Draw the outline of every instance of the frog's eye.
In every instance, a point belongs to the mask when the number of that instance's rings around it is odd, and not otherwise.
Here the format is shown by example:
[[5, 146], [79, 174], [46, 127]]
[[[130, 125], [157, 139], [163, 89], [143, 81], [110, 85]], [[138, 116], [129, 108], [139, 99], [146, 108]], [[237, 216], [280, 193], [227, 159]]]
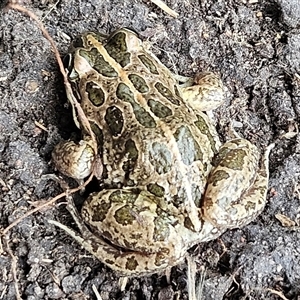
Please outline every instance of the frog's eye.
[[65, 68], [68, 72], [68, 76], [71, 81], [75, 81], [78, 77], [78, 73], [74, 70], [74, 57], [73, 55], [69, 53], [64, 57], [63, 62]]
[[72, 70], [73, 66], [73, 59], [71, 54], [70, 53], [66, 55], [65, 55], [63, 59], [63, 63], [65, 68], [70, 72]]

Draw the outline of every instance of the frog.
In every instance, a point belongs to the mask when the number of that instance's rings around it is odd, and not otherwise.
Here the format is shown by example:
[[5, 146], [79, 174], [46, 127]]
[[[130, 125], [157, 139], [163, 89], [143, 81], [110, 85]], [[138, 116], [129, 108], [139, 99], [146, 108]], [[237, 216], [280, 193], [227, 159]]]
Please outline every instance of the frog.
[[256, 218], [265, 208], [269, 174], [268, 164], [270, 148], [261, 153], [257, 146], [238, 135], [222, 144], [213, 121], [207, 113], [223, 104], [225, 100], [224, 87], [219, 75], [207, 71], [197, 74], [192, 85], [181, 85], [176, 77], [150, 50], [134, 31], [127, 28], [120, 28], [107, 36], [95, 31], [82, 33], [72, 43], [66, 58], [66, 68], [72, 89], [90, 125], [91, 131], [87, 130], [73, 106], [73, 119], [83, 135], [79, 142], [62, 141], [53, 150], [52, 159], [57, 169], [62, 173], [79, 181], [84, 179], [97, 169], [101, 175], [97, 176], [100, 190], [90, 193], [79, 212], [73, 201], [69, 201], [68, 208], [79, 229], [80, 233], [54, 220], [50, 222], [61, 228], [84, 248], [107, 266], [122, 276], [143, 276], [164, 271], [183, 262], [190, 248], [197, 244], [215, 239], [228, 230], [245, 226]]

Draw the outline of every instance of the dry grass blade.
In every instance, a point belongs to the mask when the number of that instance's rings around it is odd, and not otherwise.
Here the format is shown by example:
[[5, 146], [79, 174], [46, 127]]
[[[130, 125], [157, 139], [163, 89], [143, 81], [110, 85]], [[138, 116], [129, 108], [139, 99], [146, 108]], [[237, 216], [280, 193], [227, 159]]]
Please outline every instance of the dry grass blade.
[[177, 13], [166, 5], [163, 1], [159, 0], [151, 0], [151, 2], [152, 2], [159, 7], [164, 11], [173, 17], [176, 18], [178, 17], [178, 13]]
[[93, 283], [92, 288], [93, 292], [94, 292], [97, 299], [98, 300], [102, 300], [102, 298], [97, 289], [95, 285]]
[[269, 292], [278, 296], [282, 299], [284, 300], [288, 300], [288, 297], [287, 299], [281, 291], [279, 291], [272, 289], [268, 288], [267, 291], [269, 291]]
[[18, 286], [17, 271], [16, 273], [17, 267], [17, 259], [14, 255], [11, 249], [9, 244], [8, 237], [6, 237], [5, 240], [6, 247], [7, 251], [11, 258], [11, 270], [14, 282], [15, 291], [15, 295], [17, 300], [22, 300]]
[[187, 259], [188, 271], [187, 270], [188, 286], [188, 291], [189, 299], [194, 300], [196, 300], [196, 294], [195, 290], [196, 282], [196, 264], [194, 258], [192, 258], [189, 254], [186, 259]]
[[35, 125], [39, 128], [46, 132], [48, 132], [48, 130], [44, 125], [37, 121], [34, 121]]
[[187, 257], [188, 270], [187, 274], [188, 280], [188, 291], [189, 299], [192, 300], [199, 300], [203, 299], [203, 291], [206, 272], [205, 268], [203, 267], [200, 268], [200, 274], [198, 279], [196, 279], [197, 271], [197, 266], [194, 258], [189, 255]]

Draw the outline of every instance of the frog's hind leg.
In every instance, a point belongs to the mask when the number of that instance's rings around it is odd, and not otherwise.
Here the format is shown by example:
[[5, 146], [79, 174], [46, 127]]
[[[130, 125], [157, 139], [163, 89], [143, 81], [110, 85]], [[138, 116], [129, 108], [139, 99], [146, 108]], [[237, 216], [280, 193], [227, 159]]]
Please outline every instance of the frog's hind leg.
[[268, 169], [268, 158], [270, 151], [274, 145], [268, 146], [264, 154], [260, 157], [259, 151], [255, 146], [245, 139], [238, 138], [224, 144], [220, 149], [219, 155], [216, 158], [216, 166], [212, 171], [208, 180], [208, 184], [204, 198], [203, 209], [204, 217], [218, 228], [236, 228], [248, 224], [263, 210], [266, 203], [266, 195], [268, 187], [269, 172]]
[[[223, 84], [219, 76], [214, 73], [210, 72], [203, 72], [196, 75], [193, 85], [192, 85], [187, 82], [187, 84], [180, 85], [180, 88], [183, 99], [194, 109], [201, 111], [207, 111], [212, 110], [220, 106], [224, 101], [224, 89]], [[180, 81], [181, 77], [179, 78], [175, 76], [175, 80], [176, 79]]]
[[163, 271], [169, 267], [178, 264], [182, 259], [173, 262], [169, 259], [162, 260], [162, 256], [160, 252], [158, 253], [149, 254], [131, 251], [124, 252], [120, 249], [107, 243], [105, 240], [92, 234], [85, 225], [84, 233], [86, 233], [82, 236], [77, 232], [58, 222], [53, 220], [49, 220], [49, 223], [53, 224], [63, 230], [81, 245], [82, 247], [93, 255], [102, 262], [122, 276], [140, 276], [147, 275], [161, 271]]
[[[123, 276], [140, 276], [155, 273], [177, 264], [183, 260], [186, 252], [186, 246], [181, 244], [176, 231], [172, 225], [174, 222], [170, 217], [162, 213], [156, 214], [164, 206], [159, 204], [159, 200], [150, 195], [148, 192], [130, 188], [124, 190], [118, 189], [106, 190], [90, 195], [83, 206], [80, 216], [71, 196], [68, 197], [68, 209], [76, 223], [79, 229], [81, 234], [56, 221], [48, 221], [59, 227], [76, 240], [84, 249], [88, 251], [105, 264]], [[87, 222], [93, 232], [84, 224]]]

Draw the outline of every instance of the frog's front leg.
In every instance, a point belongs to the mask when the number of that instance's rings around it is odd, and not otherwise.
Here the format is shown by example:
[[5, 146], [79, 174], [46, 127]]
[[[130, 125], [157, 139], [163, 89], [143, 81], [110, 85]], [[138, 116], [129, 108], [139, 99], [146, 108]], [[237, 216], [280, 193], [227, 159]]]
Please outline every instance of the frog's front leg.
[[[88, 251], [105, 264], [122, 275], [127, 276], [138, 276], [158, 272], [175, 265], [182, 261], [186, 253], [187, 246], [178, 234], [176, 230], [177, 219], [164, 212], [165, 206], [162, 199], [157, 199], [148, 192], [135, 189], [116, 189], [104, 191], [90, 195], [84, 204], [81, 213], [81, 219], [73, 202], [69, 200], [68, 209], [76, 222], [81, 232], [81, 235], [64, 225], [54, 221], [51, 222], [65, 231], [76, 240]], [[90, 230], [85, 224], [89, 224]]]
[[214, 163], [214, 167], [209, 175], [207, 187], [203, 202], [204, 217], [218, 228], [236, 228], [247, 224], [253, 220], [263, 209], [266, 203], [266, 196], [268, 185], [269, 172], [268, 171], [268, 157], [273, 145], [269, 146], [261, 157], [257, 147], [246, 140], [241, 138], [237, 138], [226, 143], [221, 147]]
[[90, 175], [92, 171], [95, 161], [96, 163], [97, 155], [94, 149], [98, 149], [97, 148], [94, 142], [89, 136], [85, 136], [82, 140], [77, 143], [71, 140], [69, 141], [62, 141], [57, 145], [55, 147], [52, 153], [52, 159], [54, 164], [59, 171], [65, 175], [73, 178], [80, 182], [85, 178]]
[[224, 89], [223, 84], [221, 80], [215, 73], [209, 72], [203, 72], [196, 75], [193, 85], [185, 87], [180, 88], [182, 95], [183, 99], [194, 109], [201, 111], [207, 111], [212, 110], [220, 106], [224, 101]]

